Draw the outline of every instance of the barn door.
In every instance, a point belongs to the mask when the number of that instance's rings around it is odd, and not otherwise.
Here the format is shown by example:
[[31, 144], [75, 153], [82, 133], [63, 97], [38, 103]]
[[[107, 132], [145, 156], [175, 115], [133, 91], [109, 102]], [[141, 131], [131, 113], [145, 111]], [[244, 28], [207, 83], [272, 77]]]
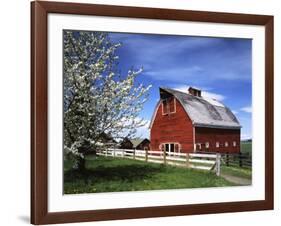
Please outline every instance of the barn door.
[[161, 144], [159, 147], [159, 148], [161, 151], [165, 151], [167, 153], [165, 154], [172, 155], [175, 153], [180, 153], [180, 144], [178, 143], [164, 143], [166, 144]]
[[173, 154], [175, 151], [175, 145], [176, 144], [172, 143], [170, 145], [170, 154]]

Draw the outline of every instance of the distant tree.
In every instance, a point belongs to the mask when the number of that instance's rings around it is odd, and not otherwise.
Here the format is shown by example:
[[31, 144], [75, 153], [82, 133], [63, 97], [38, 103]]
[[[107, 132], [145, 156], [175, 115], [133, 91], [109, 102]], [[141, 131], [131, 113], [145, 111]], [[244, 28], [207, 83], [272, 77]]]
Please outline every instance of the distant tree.
[[144, 121], [138, 117], [139, 113], [148, 97], [148, 91], [150, 86], [146, 87], [141, 84], [136, 85], [136, 78], [142, 69], [136, 71], [132, 69], [124, 76], [117, 73], [117, 65], [118, 57], [115, 51], [120, 47], [120, 43], [113, 43], [108, 36], [108, 34], [103, 32], [86, 32], [64, 31], [64, 98], [64, 150], [67, 155], [71, 154], [76, 162], [75, 166], [82, 170], [85, 168], [85, 154], [90, 152], [95, 153], [97, 148], [103, 148], [103, 142], [104, 134], [108, 134], [111, 138], [128, 137], [134, 135], [138, 127], [143, 126]]

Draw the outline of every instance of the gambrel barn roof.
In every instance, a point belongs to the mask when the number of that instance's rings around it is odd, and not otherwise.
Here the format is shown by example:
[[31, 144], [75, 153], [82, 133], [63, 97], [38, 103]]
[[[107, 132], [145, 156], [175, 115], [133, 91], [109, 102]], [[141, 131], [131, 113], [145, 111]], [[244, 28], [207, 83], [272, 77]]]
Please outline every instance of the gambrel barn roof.
[[[240, 123], [230, 109], [221, 103], [213, 99], [208, 99], [204, 97], [199, 96], [195, 96], [186, 92], [184, 92], [168, 88], [164, 88], [160, 88], [160, 93], [161, 99], [166, 98], [164, 97], [170, 95], [175, 97], [181, 104], [189, 117], [192, 121], [194, 126], [201, 127], [221, 128], [236, 129], [240, 129], [241, 127]], [[154, 120], [154, 115], [152, 122], [152, 124]]]

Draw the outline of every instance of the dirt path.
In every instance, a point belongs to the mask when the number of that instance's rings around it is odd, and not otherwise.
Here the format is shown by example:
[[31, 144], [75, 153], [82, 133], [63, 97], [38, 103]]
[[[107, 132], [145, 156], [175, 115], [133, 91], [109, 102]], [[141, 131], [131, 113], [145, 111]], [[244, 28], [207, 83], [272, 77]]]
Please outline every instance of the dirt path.
[[251, 185], [251, 180], [249, 179], [239, 177], [226, 174], [221, 174], [222, 177], [228, 181], [236, 184], [243, 185]]

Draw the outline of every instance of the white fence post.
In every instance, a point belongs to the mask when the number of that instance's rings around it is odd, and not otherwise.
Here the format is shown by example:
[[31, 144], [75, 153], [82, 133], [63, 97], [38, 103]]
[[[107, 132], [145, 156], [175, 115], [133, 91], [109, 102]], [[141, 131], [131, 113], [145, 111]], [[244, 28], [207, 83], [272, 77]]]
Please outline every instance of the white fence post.
[[186, 165], [188, 169], [189, 167], [189, 153], [186, 153]]
[[190, 168], [210, 171], [215, 169], [216, 176], [220, 176], [221, 172], [221, 158], [222, 158], [220, 153], [212, 154], [190, 153], [173, 153], [172, 155], [164, 150], [156, 151], [141, 150], [131, 149], [130, 150], [126, 149], [116, 149], [108, 149], [101, 151], [99, 151], [99, 155], [105, 156], [109, 156], [135, 159], [149, 162], [162, 163], [170, 165], [175, 165]]
[[146, 148], [145, 153], [145, 160], [147, 163], [148, 159], [148, 150]]
[[135, 159], [135, 154], [136, 150], [134, 148], [133, 150], [133, 159]]
[[216, 175], [219, 176], [220, 176], [220, 170], [221, 160], [221, 156], [218, 152], [216, 155]]

